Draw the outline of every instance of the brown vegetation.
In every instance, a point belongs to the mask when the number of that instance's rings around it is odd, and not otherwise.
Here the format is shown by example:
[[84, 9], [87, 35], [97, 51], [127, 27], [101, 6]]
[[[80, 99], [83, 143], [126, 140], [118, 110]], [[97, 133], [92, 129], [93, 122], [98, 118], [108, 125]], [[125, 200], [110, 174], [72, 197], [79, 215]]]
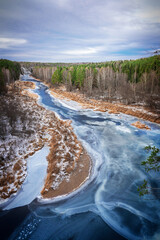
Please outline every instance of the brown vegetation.
[[142, 129], [151, 130], [149, 129], [151, 128], [146, 125], [140, 122], [141, 121], [137, 121], [131, 124], [131, 125], [136, 127], [140, 129]]
[[49, 130], [50, 122], [54, 121], [55, 116], [53, 112], [47, 111], [42, 107], [39, 106], [35, 100], [28, 96], [24, 94], [23, 90], [30, 87], [34, 88], [36, 85], [29, 82], [22, 82], [18, 81], [8, 87], [8, 93], [0, 97], [0, 113], [1, 111], [0, 120], [0, 169], [1, 173], [0, 178], [0, 198], [5, 199], [10, 197], [14, 193], [16, 193], [21, 186], [25, 179], [27, 173], [26, 160], [29, 156], [33, 155], [35, 151], [40, 150], [49, 139], [45, 137]]
[[90, 173], [91, 162], [89, 157], [82, 147], [75, 134], [74, 133], [69, 121], [62, 121], [58, 120], [55, 128], [52, 133], [52, 139], [50, 143], [50, 152], [47, 158], [48, 160], [48, 165], [47, 176], [43, 190], [41, 192], [42, 198], [52, 198], [61, 195], [67, 194], [78, 188], [81, 184], [85, 182], [88, 177]]
[[129, 115], [130, 115], [146, 120], [157, 123], [160, 123], [160, 114], [156, 114], [153, 112], [149, 111], [149, 109], [140, 107], [135, 105], [131, 106], [122, 104], [114, 103], [106, 102], [108, 101], [97, 100], [85, 97], [84, 95], [77, 91], [75, 92], [67, 92], [63, 90], [60, 88], [52, 88], [51, 91], [51, 93], [54, 97], [62, 99], [66, 99], [75, 101], [82, 105], [83, 108], [89, 108], [93, 109], [97, 111], [101, 111], [103, 112], [108, 111], [108, 113], [115, 113], [113, 114], [123, 113]]
[[[67, 169], [66, 172], [71, 175], [69, 181], [65, 180], [64, 180], [59, 184], [58, 188], [54, 189], [52, 187], [48, 187], [51, 185], [47, 183], [46, 188], [45, 187], [42, 191], [42, 196], [45, 198], [51, 198], [63, 195], [68, 194], [74, 191], [80, 187], [87, 179], [91, 170], [91, 161], [89, 156], [85, 150], [83, 149], [81, 154], [77, 162], [77, 165], [72, 169], [67, 172]], [[57, 174], [56, 169], [57, 171], [56, 167], [54, 173]]]

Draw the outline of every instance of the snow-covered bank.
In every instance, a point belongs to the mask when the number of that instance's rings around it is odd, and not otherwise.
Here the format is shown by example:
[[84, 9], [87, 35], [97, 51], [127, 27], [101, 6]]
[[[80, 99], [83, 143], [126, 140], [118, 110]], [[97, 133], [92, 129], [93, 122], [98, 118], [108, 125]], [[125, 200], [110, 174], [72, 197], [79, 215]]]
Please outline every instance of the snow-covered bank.
[[64, 106], [68, 108], [74, 110], [78, 110], [76, 111], [81, 110], [83, 109], [82, 107], [78, 102], [67, 99], [62, 99], [58, 98], [58, 96], [53, 95], [51, 90], [49, 88], [47, 91], [50, 96], [55, 99], [57, 99], [55, 100]]
[[[29, 97], [21, 95], [21, 91], [25, 89], [17, 82], [14, 86], [10, 87], [8, 94], [0, 97], [0, 108], [1, 112], [0, 121], [0, 152], [1, 150], [0, 159], [0, 201], [2, 205], [5, 202], [11, 197], [16, 195], [27, 175], [27, 158], [35, 153], [34, 152], [39, 150], [48, 142], [49, 138], [48, 132], [50, 127], [50, 122], [54, 120], [54, 114], [37, 105], [36, 101]], [[33, 85], [33, 83], [29, 83], [29, 86]], [[28, 85], [27, 81], [25, 85]]]
[[7, 206], [3, 208], [3, 210], [7, 210], [18, 207], [26, 205], [32, 202], [40, 193], [42, 188], [43, 188], [45, 177], [46, 177], [47, 167], [48, 164], [46, 158], [49, 152], [49, 147], [46, 146], [41, 149], [42, 150], [37, 151], [34, 155], [25, 160], [27, 160], [27, 176], [21, 188], [18, 193], [15, 197]]
[[[66, 103], [67, 100], [70, 100], [72, 105], [73, 105], [73, 101], [80, 105], [84, 109], [92, 109], [95, 111], [106, 112], [107, 110], [109, 114], [117, 114], [122, 113], [140, 118], [149, 121], [157, 123], [160, 123], [160, 116], [159, 112], [154, 113], [154, 112], [148, 109], [146, 109], [142, 106], [138, 106], [132, 105], [134, 106], [129, 105], [125, 105], [120, 103], [111, 103], [106, 101], [98, 100], [94, 100], [96, 99], [86, 97], [86, 96], [78, 91], [74, 92], [67, 92], [64, 88], [60, 87], [59, 88], [55, 88], [51, 87], [49, 92], [56, 98], [60, 99], [60, 101]], [[75, 106], [78, 107], [78, 106], [79, 105]]]
[[[29, 125], [25, 124], [25, 128], [27, 131], [31, 131], [31, 140], [24, 135], [20, 142], [22, 144], [20, 157], [18, 154], [19, 150], [17, 145], [17, 141], [15, 141], [15, 151], [9, 156], [10, 166], [10, 171], [5, 170], [8, 165], [2, 168], [3, 177], [1, 179], [1, 202], [5, 203], [7, 198], [9, 205], [4, 209], [8, 209], [27, 204], [40, 194], [39, 187], [41, 188], [41, 198], [51, 198], [63, 195], [67, 195], [81, 186], [88, 180], [91, 170], [91, 161], [89, 157], [82, 147], [73, 131], [70, 121], [61, 120], [59, 116], [52, 111], [47, 110], [43, 107], [40, 106], [41, 98], [36, 94], [38, 98], [36, 97], [32, 90], [27, 88], [31, 86], [32, 89], [38, 89], [33, 82], [22, 82], [18, 81], [14, 87], [18, 92], [14, 93], [14, 97], [16, 96], [16, 102], [18, 101], [22, 107], [21, 112], [25, 110], [30, 118]], [[27, 174], [33, 175], [31, 168], [26, 169], [26, 164], [28, 164], [28, 156], [33, 155], [33, 165], [37, 155], [33, 153], [49, 143], [50, 145], [50, 153], [47, 157], [48, 165], [45, 182], [44, 186], [37, 181], [37, 191], [31, 192], [31, 196], [26, 198], [25, 202], [24, 199], [26, 195], [30, 193], [29, 189], [31, 184]], [[23, 175], [18, 176], [19, 184], [15, 190], [15, 177], [8, 183], [8, 177], [5, 178], [6, 173], [12, 175], [12, 173], [18, 171], [19, 166], [22, 166], [23, 170]], [[16, 119], [15, 126], [19, 126], [19, 132], [23, 131], [21, 125]], [[4, 149], [6, 150], [8, 141], [3, 142]], [[10, 135], [11, 145], [15, 135]], [[27, 121], [24, 115], [22, 124]], [[14, 201], [11, 199], [19, 192]], [[10, 161], [10, 157], [12, 157], [13, 161]], [[37, 98], [38, 100], [40, 105], [37, 104]], [[5, 150], [3, 155], [5, 158]], [[51, 136], [53, 136], [51, 141], [50, 142]], [[9, 191], [10, 187], [12, 191]], [[14, 160], [16, 155], [16, 160]], [[26, 181], [24, 181], [26, 177]]]

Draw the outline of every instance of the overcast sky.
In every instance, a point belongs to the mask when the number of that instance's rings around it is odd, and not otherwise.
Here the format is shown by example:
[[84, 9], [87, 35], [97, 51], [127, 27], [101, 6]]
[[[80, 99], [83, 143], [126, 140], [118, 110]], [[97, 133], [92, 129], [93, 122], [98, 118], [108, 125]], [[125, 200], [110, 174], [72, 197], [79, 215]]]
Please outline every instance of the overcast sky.
[[133, 59], [143, 57], [150, 55], [150, 50], [160, 48], [160, 0], [69, 0], [0, 0], [0, 58], [4, 58], [12, 60], [23, 61], [58, 62], [84, 62], [88, 61], [92, 62], [99, 61], [127, 59]]

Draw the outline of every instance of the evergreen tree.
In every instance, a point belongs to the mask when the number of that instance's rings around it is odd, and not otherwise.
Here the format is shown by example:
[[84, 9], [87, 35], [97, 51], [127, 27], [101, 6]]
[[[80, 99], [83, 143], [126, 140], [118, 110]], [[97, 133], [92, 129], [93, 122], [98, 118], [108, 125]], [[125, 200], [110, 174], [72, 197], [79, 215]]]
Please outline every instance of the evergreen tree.
[[[155, 147], [156, 146], [150, 147], [152, 146], [146, 146], [145, 149], [148, 152], [150, 152], [150, 154], [147, 160], [141, 162], [141, 165], [145, 167], [145, 171], [147, 172], [151, 171], [158, 172], [160, 171], [160, 149]], [[138, 187], [138, 191], [140, 196], [144, 196], [144, 195], [152, 193], [159, 197], [160, 199], [160, 188], [152, 188], [148, 183], [145, 179], [142, 185]]]

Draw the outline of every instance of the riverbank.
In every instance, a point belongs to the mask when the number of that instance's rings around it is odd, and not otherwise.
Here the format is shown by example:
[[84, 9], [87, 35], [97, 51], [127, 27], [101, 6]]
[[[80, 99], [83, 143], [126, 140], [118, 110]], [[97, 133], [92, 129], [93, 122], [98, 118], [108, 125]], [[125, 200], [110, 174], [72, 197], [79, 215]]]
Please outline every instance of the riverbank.
[[[13, 125], [19, 128], [15, 139], [15, 133], [9, 134], [2, 139], [1, 138], [0, 148], [2, 152], [1, 164], [0, 191], [0, 196], [1, 204], [12, 196], [16, 195], [18, 191], [21, 187], [27, 175], [27, 158], [32, 155], [38, 150], [39, 150], [45, 145], [50, 145], [50, 153], [47, 158], [48, 164], [47, 174], [44, 187], [41, 193], [41, 198], [52, 198], [61, 195], [68, 194], [78, 188], [87, 180], [90, 175], [91, 167], [91, 160], [74, 133], [70, 121], [62, 121], [52, 112], [38, 105], [37, 101], [38, 95], [30, 91], [30, 89], [35, 89], [35, 84], [31, 82], [26, 82], [17, 81], [14, 85], [10, 86], [8, 94], [4, 97], [2, 107], [6, 101], [7, 103], [9, 112], [11, 102], [10, 97], [12, 100], [12, 104], [15, 105], [18, 103], [17, 110], [19, 115], [17, 117], [17, 113], [15, 110], [14, 113], [16, 118], [14, 123], [10, 128], [11, 133]], [[9, 151], [11, 147], [14, 143], [14, 147], [11, 154]], [[24, 123], [26, 132], [22, 131]], [[6, 120], [2, 123], [7, 125]], [[8, 117], [8, 122], [10, 122], [10, 117]], [[27, 135], [28, 131], [31, 135]], [[25, 119], [26, 114], [28, 118]], [[23, 133], [21, 138], [21, 132]]]
[[[83, 109], [92, 109], [95, 111], [99, 111], [104, 112], [108, 111], [109, 114], [116, 114], [123, 113], [129, 115], [134, 116], [143, 120], [145, 120], [159, 124], [160, 124], [160, 116], [159, 112], [151, 111], [152, 110], [145, 107], [136, 105], [127, 105], [119, 103], [114, 103], [108, 102], [104, 100], [99, 100], [89, 97], [85, 96], [85, 94], [83, 94], [78, 90], [71, 92], [66, 91], [66, 89], [64, 85], [59, 85], [61, 86], [54, 87], [50, 85], [44, 81], [44, 85], [45, 83], [49, 88], [50, 93], [55, 97], [55, 98], [68, 101], [75, 101], [81, 105]], [[138, 128], [145, 129], [149, 130], [148, 126], [145, 125], [140, 123], [133, 123], [133, 127], [134, 126]], [[43, 81], [40, 80], [35, 78], [38, 82], [39, 81], [43, 82]]]
[[26, 82], [25, 84], [20, 82], [21, 81], [17, 81], [8, 87], [8, 94], [0, 96], [0, 113], [1, 111], [0, 120], [0, 174], [0, 203], [6, 202], [10, 197], [15, 196], [21, 187], [27, 175], [27, 158], [32, 155], [43, 147], [49, 139], [48, 138], [48, 131], [50, 122], [54, 120], [54, 114], [46, 110], [38, 105], [36, 100], [27, 95], [24, 95], [23, 91], [27, 91], [28, 88], [35, 88], [35, 84], [30, 83]]
[[96, 100], [92, 98], [89, 98], [82, 94], [78, 91], [74, 92], [66, 92], [66, 91], [63, 87], [57, 88], [53, 88], [53, 86], [50, 90], [51, 93], [54, 97], [62, 99], [75, 101], [77, 102], [85, 109], [89, 108], [94, 110], [97, 111], [106, 112], [107, 110], [109, 114], [116, 114], [123, 113], [125, 114], [134, 116], [141, 119], [153, 122], [160, 124], [160, 114], [149, 111], [149, 109], [145, 109], [145, 108], [141, 106], [137, 106], [127, 105], [115, 103], [111, 103], [101, 100]]

